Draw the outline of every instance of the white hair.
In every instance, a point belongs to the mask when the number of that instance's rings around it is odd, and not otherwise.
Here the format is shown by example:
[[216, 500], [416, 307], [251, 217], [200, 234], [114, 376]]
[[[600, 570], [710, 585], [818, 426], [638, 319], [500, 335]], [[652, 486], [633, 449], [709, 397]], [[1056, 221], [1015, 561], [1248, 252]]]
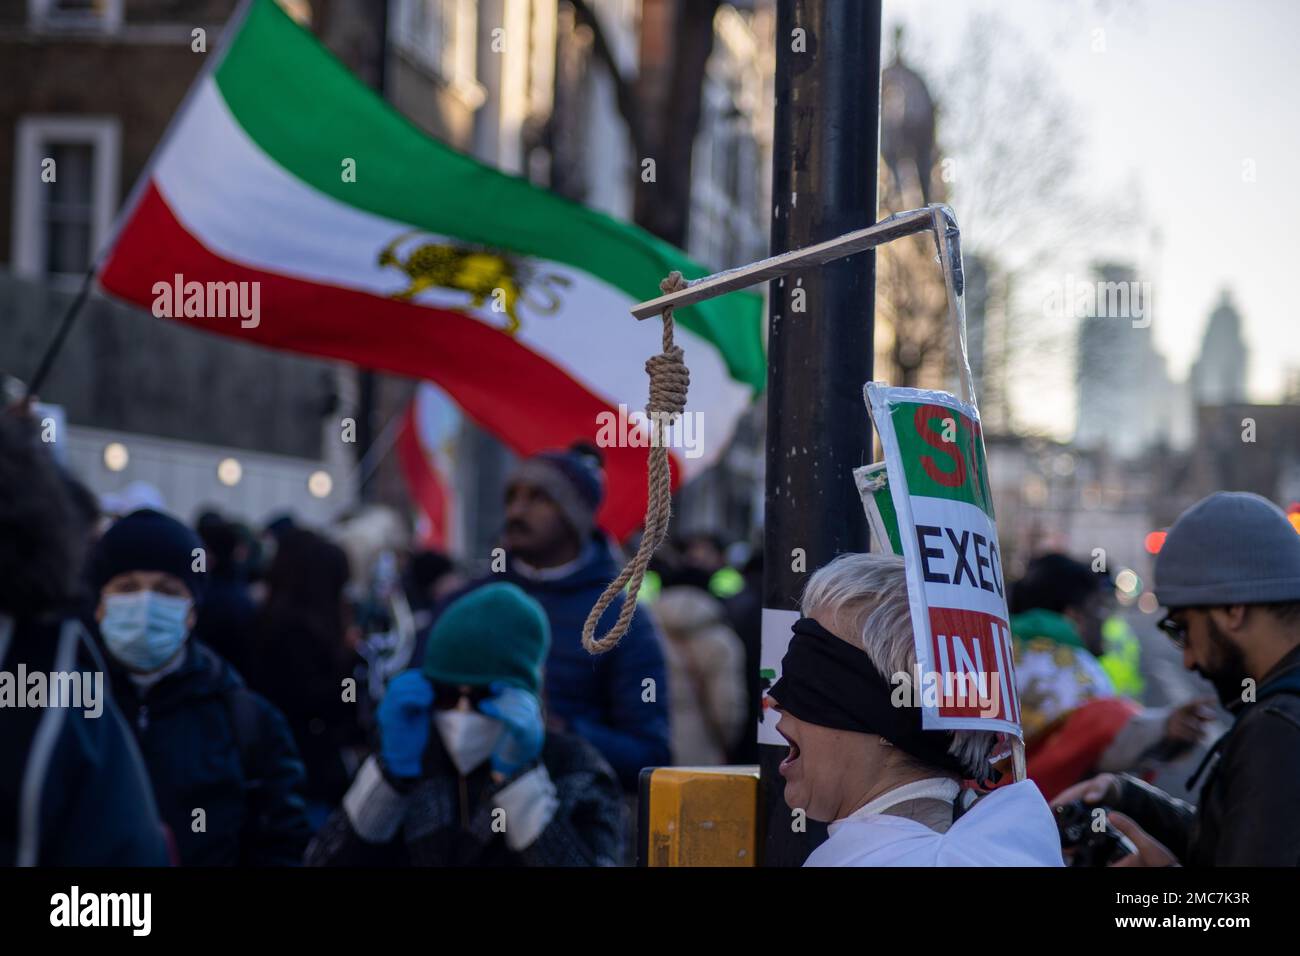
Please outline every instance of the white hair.
[[[839, 556], [813, 574], [803, 594], [801, 610], [804, 617], [818, 617], [841, 639], [864, 650], [875, 667], [893, 687], [894, 675], [905, 674], [912, 680], [917, 665], [909, 599], [903, 559], [892, 554], [846, 553]], [[989, 758], [996, 741], [994, 731], [957, 730], [948, 752], [957, 758], [969, 778], [985, 780], [990, 773]]]

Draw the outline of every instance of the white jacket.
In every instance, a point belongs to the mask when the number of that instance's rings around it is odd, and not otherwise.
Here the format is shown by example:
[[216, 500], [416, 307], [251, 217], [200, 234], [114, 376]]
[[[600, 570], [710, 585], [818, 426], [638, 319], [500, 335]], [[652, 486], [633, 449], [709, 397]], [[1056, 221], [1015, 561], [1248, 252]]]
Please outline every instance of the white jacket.
[[918, 786], [912, 783], [873, 801], [851, 815], [828, 825], [829, 838], [812, 852], [804, 865], [809, 867], [934, 866], [1063, 866], [1059, 835], [1053, 814], [1034, 782], [1026, 780], [995, 790], [979, 799], [942, 834], [914, 820], [880, 813], [881, 809], [910, 798], [905, 792]]

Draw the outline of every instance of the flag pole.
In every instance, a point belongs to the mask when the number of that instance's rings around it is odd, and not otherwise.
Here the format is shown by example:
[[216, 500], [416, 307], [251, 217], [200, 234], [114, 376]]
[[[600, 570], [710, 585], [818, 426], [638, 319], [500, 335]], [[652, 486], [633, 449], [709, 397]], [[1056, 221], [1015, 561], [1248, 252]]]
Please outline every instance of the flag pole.
[[85, 275], [78, 292], [65, 311], [55, 335], [43, 354], [41, 360], [26, 387], [24, 402], [30, 402], [43, 384], [63, 346], [76, 319], [80, 314], [93, 285], [98, 266], [98, 262], [92, 262]]

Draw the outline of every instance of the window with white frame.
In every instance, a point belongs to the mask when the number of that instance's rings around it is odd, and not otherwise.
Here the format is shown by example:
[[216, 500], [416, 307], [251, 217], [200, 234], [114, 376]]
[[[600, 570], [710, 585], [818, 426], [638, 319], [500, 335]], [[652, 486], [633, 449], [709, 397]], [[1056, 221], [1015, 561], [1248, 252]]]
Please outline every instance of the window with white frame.
[[53, 31], [83, 31], [104, 32], [116, 30], [121, 25], [123, 16], [123, 0], [28, 0], [29, 25], [34, 29]]
[[393, 0], [390, 9], [390, 42], [420, 64], [451, 85], [461, 87], [470, 87], [476, 84], [477, 54], [477, 3], [473, 0]]
[[110, 230], [118, 199], [119, 123], [114, 117], [29, 116], [20, 119], [17, 127], [11, 243], [13, 272], [28, 276], [79, 276], [87, 271]]

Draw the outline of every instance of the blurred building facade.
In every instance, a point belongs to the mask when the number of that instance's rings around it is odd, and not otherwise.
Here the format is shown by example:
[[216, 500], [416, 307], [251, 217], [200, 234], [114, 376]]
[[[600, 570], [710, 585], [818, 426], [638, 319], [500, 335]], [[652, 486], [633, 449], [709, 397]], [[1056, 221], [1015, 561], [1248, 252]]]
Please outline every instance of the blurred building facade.
[[1147, 546], [1147, 534], [1168, 528], [1181, 512], [1201, 498], [1218, 490], [1254, 491], [1285, 507], [1300, 500], [1300, 405], [1247, 405], [1243, 399], [1248, 358], [1239, 316], [1226, 293], [1210, 315], [1197, 360], [1185, 383], [1173, 380], [1151, 337], [1151, 326], [1165, 319], [1156, 311], [1135, 321], [1131, 310], [1116, 314], [1107, 293], [1122, 286], [1132, 291], [1140, 286], [1135, 268], [1125, 264], [1103, 264], [1096, 268], [1095, 311], [1080, 318], [1077, 359], [1078, 424], [1074, 442], [1068, 445], [1041, 439], [994, 436], [987, 439], [1001, 541], [1012, 569], [1034, 554], [1057, 548], [1086, 559], [1099, 547], [1106, 555], [1109, 569], [1132, 568], [1146, 581], [1154, 556]]
[[[943, 276], [935, 258], [933, 237], [927, 234], [888, 244], [877, 251], [876, 375], [897, 385], [954, 390], [959, 377], [956, 329], [952, 328]], [[881, 216], [949, 200], [949, 182], [940, 145], [941, 115], [926, 79], [906, 54], [904, 32], [901, 26], [894, 31], [892, 58], [882, 71], [880, 201]], [[965, 281], [966, 356], [986, 433], [1008, 431], [1010, 422], [1005, 364], [1010, 280], [995, 255], [976, 255], [967, 250], [963, 261]]]
[[1211, 313], [1203, 338], [1199, 355], [1190, 372], [1189, 382], [1194, 402], [1198, 405], [1216, 405], [1245, 402], [1248, 355], [1242, 332], [1242, 320], [1233, 303], [1229, 292], [1224, 289], [1219, 302]]
[[1185, 449], [1191, 440], [1191, 406], [1185, 386], [1171, 379], [1165, 358], [1156, 348], [1151, 326], [1161, 318], [1155, 312], [1149, 282], [1140, 281], [1137, 269], [1129, 263], [1098, 263], [1091, 280], [1066, 290], [1063, 300], [1068, 309], [1083, 305], [1077, 340], [1076, 367], [1077, 421], [1074, 441], [1084, 449], [1104, 449], [1122, 458], [1134, 458], [1156, 444]]
[[[0, 181], [13, 184], [0, 197], [0, 372], [20, 379], [31, 375], [118, 212], [234, 7], [234, 0], [205, 0], [184, 4], [156, 0], [3, 0], [0, 14]], [[347, 455], [326, 436], [327, 421], [340, 405], [336, 368], [328, 363], [258, 349], [156, 320], [142, 311], [92, 297], [41, 391], [43, 399], [62, 407], [66, 421], [57, 448], [81, 479], [102, 496], [142, 481], [157, 487], [168, 507], [187, 520], [204, 505], [233, 510], [245, 519], [260, 520], [290, 504], [306, 520], [323, 521], [349, 496]]]
[[[14, 185], [0, 197], [0, 300], [8, 317], [0, 326], [0, 372], [20, 379], [30, 375], [111, 224], [234, 8], [236, 0], [0, 0], [0, 180]], [[139, 478], [157, 484], [173, 510], [186, 519], [202, 506], [216, 506], [253, 521], [287, 508], [320, 523], [355, 504], [359, 473], [356, 448], [341, 441], [341, 421], [358, 414], [365, 379], [351, 366], [258, 349], [154, 320], [139, 310], [92, 298], [43, 390], [42, 398], [65, 408], [75, 467], [96, 492], [109, 493]], [[425, 131], [466, 153], [619, 217], [631, 219], [638, 167], [600, 43], [627, 77], [635, 77], [648, 51], [670, 49], [677, 0], [585, 0], [502, 0], [278, 0], [355, 72]], [[713, 269], [767, 255], [766, 196], [770, 155], [771, 0], [718, 5], [708, 61], [701, 83], [701, 120], [694, 146], [688, 250]], [[468, 553], [486, 553], [497, 533], [509, 454], [467, 422], [453, 448], [457, 538]], [[414, 382], [381, 373], [369, 378], [375, 450], [366, 464], [377, 500], [407, 507], [400, 476], [390, 453], [394, 427], [413, 392]], [[702, 523], [752, 521], [753, 457], [742, 448], [716, 479], [691, 493]], [[306, 477], [320, 470], [331, 476], [330, 493], [318, 499], [306, 490]], [[241, 463], [241, 479], [231, 486], [216, 478], [218, 464], [230, 457]], [[121, 470], [109, 469], [102, 449], [113, 443], [129, 451]], [[41, 183], [43, 160], [55, 159], [57, 182]], [[580, 12], [596, 17], [600, 36], [581, 21]], [[205, 51], [195, 50], [195, 30], [203, 31]]]
[[[1283, 507], [1300, 501], [1300, 404], [1271, 405], [1231, 403], [1219, 405], [1202, 405], [1197, 408], [1195, 452], [1192, 456], [1186, 482], [1179, 490], [1179, 503], [1188, 504], [1216, 490], [1249, 491], [1266, 497]], [[1173, 519], [1162, 509], [1161, 518], [1169, 522]]]
[[1040, 438], [986, 435], [989, 470], [1001, 546], [1009, 578], [1017, 578], [1030, 558], [1048, 551], [1061, 551], [1090, 563], [1100, 557], [1111, 574], [1125, 567], [1145, 572], [1144, 536], [1152, 529], [1151, 502], [1158, 484], [1148, 463], [1119, 458], [1103, 450], [1082, 450], [1072, 445]]

